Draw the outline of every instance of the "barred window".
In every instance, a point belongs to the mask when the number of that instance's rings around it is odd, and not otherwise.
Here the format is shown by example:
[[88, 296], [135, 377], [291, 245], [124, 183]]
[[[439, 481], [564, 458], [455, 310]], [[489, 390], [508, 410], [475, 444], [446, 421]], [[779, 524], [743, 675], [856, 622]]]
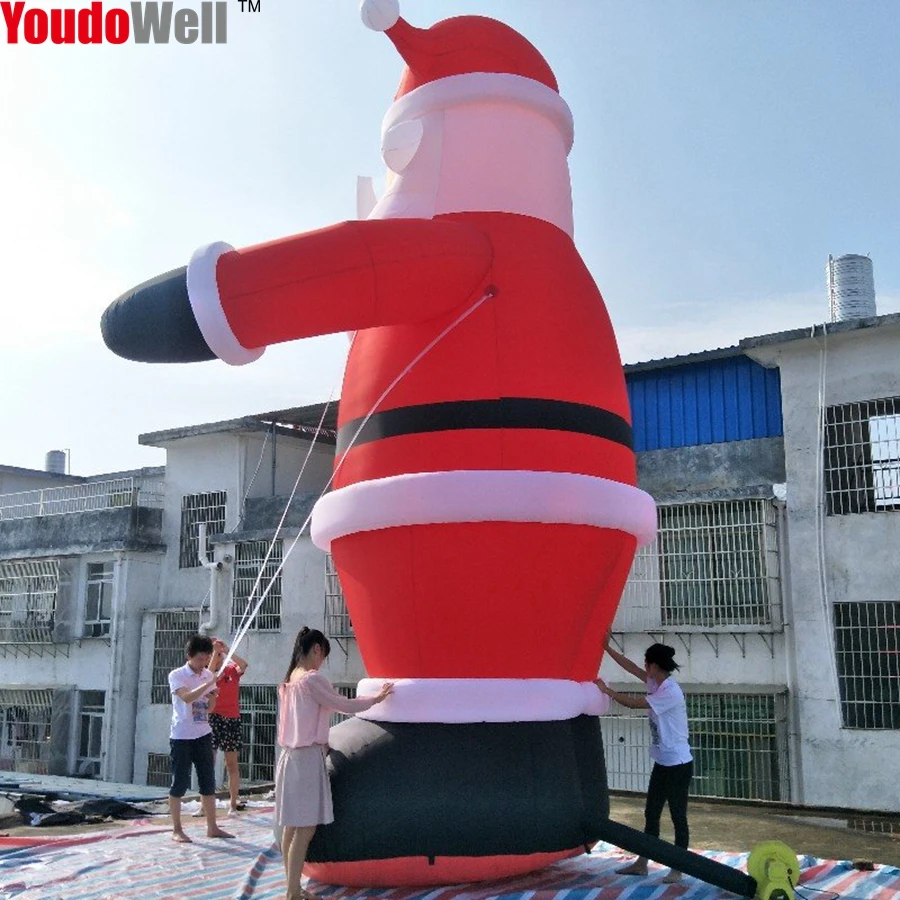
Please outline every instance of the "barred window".
[[146, 784], [149, 786], [166, 787], [171, 784], [171, 766], [170, 755], [167, 753], [148, 753], [147, 762], [147, 771]]
[[207, 534], [220, 534], [225, 532], [225, 515], [226, 491], [216, 491], [183, 496], [182, 502], [179, 568], [196, 567], [200, 565], [198, 550], [199, 544], [199, 531], [198, 526], [202, 523], [207, 524]]
[[900, 509], [900, 398], [894, 397], [828, 407], [825, 412], [824, 467], [825, 504], [827, 515], [840, 515], [865, 512], [880, 512]]
[[[334, 686], [336, 691], [343, 696], [352, 699], [357, 697], [357, 688], [356, 684], [335, 684]], [[336, 711], [332, 713], [330, 721], [330, 727], [334, 726], [350, 717], [349, 715]]]
[[79, 747], [76, 762], [76, 774], [81, 777], [88, 776], [99, 779], [101, 773], [102, 733], [105, 708], [105, 691], [80, 691]]
[[0, 769], [10, 771], [45, 775], [49, 773], [53, 689], [0, 689]]
[[246, 783], [271, 782], [274, 778], [277, 736], [276, 718], [277, 712], [277, 687], [273, 685], [242, 685], [240, 687], [241, 731], [242, 747], [239, 753], [239, 768], [242, 781]]
[[185, 646], [189, 638], [196, 633], [199, 626], [199, 615], [197, 611], [174, 610], [157, 612], [154, 636], [153, 665], [151, 685], [151, 704], [169, 704], [171, 700], [168, 678], [169, 672], [185, 664]]
[[354, 636], [353, 626], [350, 618], [342, 588], [332, 555], [328, 553], [325, 558], [325, 627], [324, 632], [326, 636], [337, 638], [348, 638]]
[[38, 560], [10, 560], [0, 562], [0, 644], [36, 644], [52, 642], [57, 599], [60, 586], [60, 568], [58, 559]]
[[715, 626], [741, 624], [765, 625], [773, 623], [773, 600], [777, 596], [778, 558], [775, 507], [770, 500], [733, 500], [723, 502], [660, 506], [658, 541], [661, 590], [661, 625]]
[[[787, 800], [790, 794], [787, 731], [787, 707], [785, 694], [707, 694], [687, 693], [686, 699], [691, 745], [695, 762], [691, 793], [696, 796], [762, 800]], [[614, 705], [614, 712], [602, 718], [609, 786], [615, 790], [646, 791], [652, 763], [649, 757], [649, 731], [646, 714]]]
[[835, 648], [843, 727], [856, 729], [900, 729], [900, 601], [874, 601], [870, 602], [843, 602], [834, 604]]
[[686, 698], [691, 743], [695, 760], [695, 774], [691, 789], [695, 795], [730, 798], [778, 801], [789, 798], [786, 741], [786, 706], [783, 695], [689, 694]]
[[95, 637], [108, 635], [110, 631], [112, 607], [113, 587], [113, 562], [89, 563], [87, 567], [87, 578], [84, 621], [84, 628], [83, 633], [85, 637]]
[[266, 540], [242, 542], [236, 545], [232, 615], [232, 631], [237, 632], [264, 592], [268, 591], [250, 628], [258, 630], [278, 631], [281, 627], [282, 595], [282, 577], [278, 570], [283, 561], [283, 542], [279, 539], [272, 543], [268, 559], [262, 567], [270, 546]]

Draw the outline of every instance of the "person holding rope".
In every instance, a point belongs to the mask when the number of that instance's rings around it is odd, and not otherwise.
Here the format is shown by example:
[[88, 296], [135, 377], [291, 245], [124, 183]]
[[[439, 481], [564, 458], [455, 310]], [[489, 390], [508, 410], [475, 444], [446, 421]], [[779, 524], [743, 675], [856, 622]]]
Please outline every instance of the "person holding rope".
[[[616, 692], [598, 677], [595, 682], [599, 689], [621, 705], [631, 709], [648, 709], [651, 734], [650, 756], [654, 763], [649, 782], [645, 808], [645, 834], [659, 838], [662, 811], [667, 801], [674, 828], [676, 846], [688, 849], [689, 831], [687, 815], [688, 792], [693, 773], [693, 758], [690, 747], [685, 697], [680, 687], [671, 675], [679, 666], [674, 660], [674, 648], [657, 642], [646, 649], [643, 668], [607, 644], [606, 650], [617, 664], [646, 684], [647, 692], [643, 697]], [[648, 860], [643, 857], [638, 857], [628, 865], [616, 871], [620, 874], [648, 875]], [[662, 880], [667, 883], [678, 882], [683, 875], [673, 868]]]
[[287, 881], [286, 900], [309, 900], [314, 896], [301, 887], [301, 877], [308, 847], [318, 825], [334, 822], [331, 788], [325, 764], [331, 711], [349, 714], [365, 711], [389, 696], [393, 688], [392, 683], [386, 681], [377, 697], [347, 698], [337, 692], [326, 677], [318, 671], [330, 654], [330, 643], [321, 631], [304, 626], [297, 635], [287, 671], [279, 689], [278, 742], [281, 751], [275, 774], [275, 826], [282, 831], [280, 841]]
[[223, 750], [230, 797], [230, 810], [233, 814], [245, 807], [239, 798], [240, 778], [238, 756], [242, 743], [239, 697], [239, 683], [248, 666], [248, 661], [235, 653], [231, 653], [229, 662], [229, 648], [219, 638], [213, 638], [213, 653], [208, 668], [216, 674], [218, 697], [214, 713], [210, 713], [209, 720], [212, 730], [213, 750]]
[[181, 817], [182, 799], [190, 785], [192, 766], [196, 770], [203, 814], [206, 819], [208, 838], [230, 838], [234, 836], [219, 827], [216, 820], [214, 754], [209, 713], [215, 709], [217, 697], [216, 676], [208, 668], [213, 650], [213, 641], [207, 636], [195, 633], [185, 645], [186, 665], [170, 672], [168, 676], [173, 708], [170, 732], [170, 751], [172, 782], [169, 793], [169, 805], [173, 829], [173, 840], [180, 843], [190, 843], [191, 839], [183, 830]]

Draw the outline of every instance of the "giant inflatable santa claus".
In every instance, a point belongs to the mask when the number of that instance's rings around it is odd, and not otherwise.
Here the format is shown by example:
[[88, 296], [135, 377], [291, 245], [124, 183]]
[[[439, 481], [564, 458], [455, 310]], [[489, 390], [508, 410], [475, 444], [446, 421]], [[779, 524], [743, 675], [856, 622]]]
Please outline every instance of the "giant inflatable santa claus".
[[222, 242], [199, 249], [186, 267], [159, 277], [120, 297], [103, 316], [105, 342], [123, 357], [152, 361], [222, 360], [235, 366], [254, 361], [269, 344], [340, 331], [354, 332], [341, 395], [334, 489], [317, 503], [311, 528], [314, 543], [333, 554], [368, 674], [360, 694], [391, 678], [397, 685], [390, 700], [332, 730], [331, 757], [336, 822], [316, 832], [307, 869], [324, 880], [347, 884], [443, 883], [526, 872], [592, 844], [609, 809], [598, 718], [605, 700], [592, 683], [636, 546], [653, 538], [655, 505], [637, 486], [627, 397], [616, 341], [601, 297], [575, 246], [567, 156], [573, 141], [573, 121], [550, 67], [531, 43], [503, 23], [469, 15], [418, 30], [399, 17], [396, 0], [363, 0], [363, 20], [391, 40], [406, 64], [398, 93], [383, 122], [382, 151], [389, 173], [387, 190], [366, 218], [238, 250]]

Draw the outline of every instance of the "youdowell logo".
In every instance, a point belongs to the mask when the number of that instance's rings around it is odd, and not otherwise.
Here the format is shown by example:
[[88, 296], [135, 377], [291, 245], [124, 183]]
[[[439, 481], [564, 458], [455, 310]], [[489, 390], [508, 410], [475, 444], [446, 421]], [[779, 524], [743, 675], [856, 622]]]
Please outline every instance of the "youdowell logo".
[[56, 44], [123, 44], [132, 39], [135, 44], [168, 44], [172, 36], [177, 43], [227, 43], [227, 2], [200, 2], [199, 9], [187, 7], [174, 10], [174, 2], [130, 2], [130, 11], [119, 7], [104, 8], [103, 2], [93, 2], [82, 8], [53, 8], [48, 10], [30, 6], [25, 2], [8, 2], [4, 0], [0, 4], [8, 44], [43, 44], [49, 42]]

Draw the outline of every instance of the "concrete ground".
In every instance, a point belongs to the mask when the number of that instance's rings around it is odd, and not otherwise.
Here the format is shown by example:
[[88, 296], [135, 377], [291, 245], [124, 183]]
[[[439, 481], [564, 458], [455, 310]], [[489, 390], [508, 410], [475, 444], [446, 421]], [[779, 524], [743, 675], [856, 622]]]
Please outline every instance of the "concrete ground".
[[[900, 867], [900, 812], [893, 815], [878, 815], [844, 814], [834, 810], [796, 810], [779, 806], [700, 801], [692, 799], [689, 806], [690, 846], [696, 850], [718, 850], [732, 852], [749, 852], [756, 844], [770, 840], [781, 840], [800, 856], [807, 854], [824, 859], [841, 860], [866, 859], [876, 863]], [[643, 829], [643, 797], [632, 795], [613, 795], [611, 799], [610, 818], [637, 829]], [[671, 841], [674, 834], [666, 809], [663, 814], [661, 838]]]

